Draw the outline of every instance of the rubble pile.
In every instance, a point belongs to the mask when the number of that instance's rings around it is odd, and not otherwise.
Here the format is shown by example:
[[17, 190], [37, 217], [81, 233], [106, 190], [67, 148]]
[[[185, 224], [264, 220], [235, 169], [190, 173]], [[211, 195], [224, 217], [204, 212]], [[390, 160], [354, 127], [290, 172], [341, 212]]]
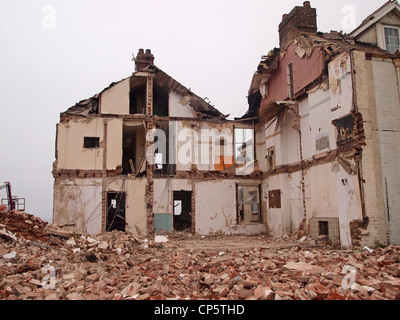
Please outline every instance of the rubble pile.
[[46, 242], [49, 238], [46, 234], [45, 229], [48, 224], [39, 218], [24, 212], [19, 212], [15, 211], [13, 212], [0, 212], [0, 229], [5, 229], [19, 236], [29, 240], [42, 241]]
[[187, 239], [159, 236], [151, 239], [139, 238], [132, 234], [115, 231], [94, 237], [84, 234], [77, 234], [47, 225], [45, 229], [47, 242], [22, 237], [0, 225], [0, 281], [0, 299], [95, 300], [133, 300], [166, 299], [239, 300], [244, 299], [267, 300], [400, 300], [400, 247], [390, 246], [385, 248], [356, 250], [341, 250], [309, 244], [309, 239], [282, 238], [277, 240], [260, 237], [194, 237]]

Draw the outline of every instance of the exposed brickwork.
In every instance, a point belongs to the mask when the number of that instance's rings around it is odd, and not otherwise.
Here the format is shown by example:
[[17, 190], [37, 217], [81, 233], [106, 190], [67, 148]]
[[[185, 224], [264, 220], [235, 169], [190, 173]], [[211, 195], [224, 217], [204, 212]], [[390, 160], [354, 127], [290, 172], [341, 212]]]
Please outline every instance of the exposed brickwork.
[[310, 3], [307, 0], [302, 7], [298, 6], [293, 9], [289, 14], [283, 16], [282, 21], [279, 26], [280, 44], [281, 49], [285, 48], [290, 41], [294, 39], [298, 32], [306, 32], [317, 33], [317, 16], [316, 9], [311, 7]]

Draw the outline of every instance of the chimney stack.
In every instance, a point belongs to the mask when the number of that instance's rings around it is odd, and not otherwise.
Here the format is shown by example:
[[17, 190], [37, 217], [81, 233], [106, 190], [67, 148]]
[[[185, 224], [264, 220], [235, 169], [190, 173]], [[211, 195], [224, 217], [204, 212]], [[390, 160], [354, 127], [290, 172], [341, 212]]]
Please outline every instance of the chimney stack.
[[135, 67], [137, 72], [151, 65], [154, 65], [154, 55], [152, 54], [150, 49], [146, 49], [146, 51], [143, 50], [145, 49], [139, 49], [139, 51], [135, 59]]
[[288, 14], [283, 15], [282, 21], [279, 26], [280, 44], [281, 49], [285, 48], [290, 41], [296, 38], [296, 37], [299, 32], [316, 33], [317, 31], [317, 16], [316, 9], [311, 7], [310, 1], [305, 1], [302, 6], [297, 6]]

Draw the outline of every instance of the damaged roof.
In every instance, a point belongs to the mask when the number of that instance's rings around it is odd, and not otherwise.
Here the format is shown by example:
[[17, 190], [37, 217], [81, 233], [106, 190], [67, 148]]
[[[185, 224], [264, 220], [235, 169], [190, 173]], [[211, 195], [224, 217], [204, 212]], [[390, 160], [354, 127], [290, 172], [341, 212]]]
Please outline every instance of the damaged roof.
[[396, 55], [372, 45], [355, 41], [354, 38], [349, 35], [334, 31], [328, 33], [298, 33], [297, 37], [293, 40], [283, 49], [276, 48], [269, 52], [268, 56], [263, 56], [253, 77], [249, 91], [248, 101], [249, 103], [249, 108], [245, 115], [237, 119], [252, 119], [259, 116], [260, 103], [262, 99], [259, 89], [262, 83], [268, 83], [269, 79], [278, 67], [281, 59], [285, 54], [291, 44], [294, 43], [297, 45], [295, 52], [300, 58], [306, 57], [310, 57], [316, 48], [321, 48], [324, 50], [327, 63], [336, 56], [344, 52], [354, 50], [359, 50], [371, 55], [377, 55], [390, 58], [398, 58], [399, 54]]
[[[196, 95], [177, 81], [160, 69], [153, 65], [151, 65], [139, 71], [142, 72], [149, 72], [155, 74], [155, 82], [161, 87], [174, 91], [180, 95], [187, 98], [188, 103], [194, 110], [199, 118], [215, 118], [226, 119], [230, 115], [225, 115], [208, 103], [203, 99]], [[81, 101], [64, 112], [63, 115], [82, 116], [87, 116], [91, 114], [99, 114], [99, 103], [102, 93], [114, 86], [130, 78], [128, 77], [116, 82], [111, 83], [109, 86], [99, 93], [87, 99]], [[136, 72], [132, 75], [135, 76]]]

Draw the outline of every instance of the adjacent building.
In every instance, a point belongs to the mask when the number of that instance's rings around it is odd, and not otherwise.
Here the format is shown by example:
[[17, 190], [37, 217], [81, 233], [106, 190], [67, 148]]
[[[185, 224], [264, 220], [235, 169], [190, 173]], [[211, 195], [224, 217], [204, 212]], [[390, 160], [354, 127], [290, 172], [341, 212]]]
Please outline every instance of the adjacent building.
[[271, 235], [280, 235], [293, 232], [300, 228], [315, 237], [327, 235], [331, 242], [347, 247], [357, 244], [400, 243], [400, 209], [397, 195], [400, 189], [400, 166], [396, 158], [400, 151], [399, 126], [400, 122], [398, 53], [400, 17], [399, 6], [396, 1], [390, 1], [368, 18], [349, 36], [337, 32], [323, 33], [317, 31], [316, 11], [307, 0], [302, 7], [296, 7], [288, 14], [284, 16], [279, 26], [280, 48], [272, 50], [260, 63], [252, 81], [249, 95], [250, 109], [242, 119], [257, 117], [256, 135], [263, 144], [258, 154], [260, 169], [264, 172], [263, 189], [267, 199], [267, 214], [266, 224]]
[[369, 17], [350, 34], [317, 32], [317, 11], [307, 1], [284, 16], [279, 26], [280, 46], [263, 57], [253, 77], [248, 96], [249, 108], [243, 117], [230, 120], [207, 101], [199, 97], [154, 65], [154, 57], [149, 50], [140, 50], [135, 59], [135, 72], [89, 99], [82, 101], [61, 114], [57, 127], [56, 160], [54, 164], [54, 223], [73, 227], [76, 231], [95, 234], [117, 229], [143, 235], [185, 230], [197, 234], [263, 234], [278, 236], [296, 232], [326, 239], [332, 244], [344, 247], [393, 243], [400, 244], [400, 203], [397, 195], [400, 188], [400, 166], [396, 159], [400, 152], [399, 40], [400, 28], [400, 7], [397, 1], [389, 1]]

